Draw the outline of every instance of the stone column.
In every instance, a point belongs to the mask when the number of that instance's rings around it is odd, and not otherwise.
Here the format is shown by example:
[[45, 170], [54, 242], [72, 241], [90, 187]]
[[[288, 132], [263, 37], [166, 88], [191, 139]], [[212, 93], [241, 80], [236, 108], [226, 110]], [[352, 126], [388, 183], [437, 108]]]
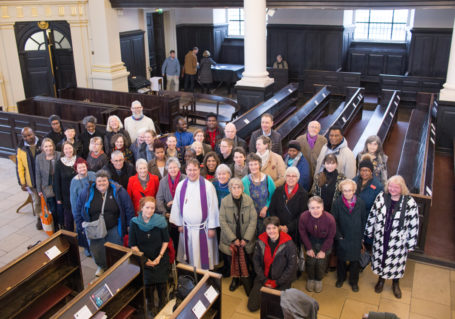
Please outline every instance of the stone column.
[[91, 77], [90, 79], [91, 67], [91, 54], [89, 42], [88, 21], [86, 20], [69, 20], [70, 27], [71, 33], [74, 63], [76, 72], [77, 87], [93, 88]]
[[1, 99], [0, 103], [4, 106], [4, 111], [17, 111], [16, 102], [25, 99], [25, 95], [20, 64], [16, 42], [14, 27], [14, 22], [6, 22], [0, 24], [0, 62], [1, 78], [0, 85]]
[[268, 73], [266, 70], [266, 57], [267, 53], [266, 42], [266, 0], [244, 0], [244, 29], [245, 27], [244, 42], [245, 70], [243, 73], [243, 78], [237, 82], [236, 87], [239, 104], [244, 108], [248, 108], [266, 99], [272, 95], [272, 88], [274, 80], [268, 77]]
[[447, 73], [446, 82], [443, 86], [443, 88], [440, 92], [439, 100], [444, 101], [450, 101], [455, 102], [455, 20], [453, 29], [451, 45], [449, 60]]
[[91, 76], [93, 84], [93, 88], [120, 91], [128, 91], [128, 83], [127, 78], [129, 74], [121, 60], [120, 42], [118, 24], [117, 11], [112, 8], [109, 0], [91, 0], [88, 2], [89, 10], [89, 22], [92, 38], [92, 46], [93, 50], [92, 57]]

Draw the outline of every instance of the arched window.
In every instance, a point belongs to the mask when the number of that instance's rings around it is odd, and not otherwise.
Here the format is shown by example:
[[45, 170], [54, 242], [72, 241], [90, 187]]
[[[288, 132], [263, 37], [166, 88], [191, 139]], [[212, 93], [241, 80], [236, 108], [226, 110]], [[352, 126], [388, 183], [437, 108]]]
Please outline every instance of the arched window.
[[44, 31], [38, 31], [30, 36], [26, 41], [25, 46], [25, 51], [33, 51], [46, 50], [46, 43], [44, 37]]
[[54, 42], [56, 50], [57, 49], [71, 49], [71, 45], [67, 38], [60, 32], [56, 30], [53, 30]]

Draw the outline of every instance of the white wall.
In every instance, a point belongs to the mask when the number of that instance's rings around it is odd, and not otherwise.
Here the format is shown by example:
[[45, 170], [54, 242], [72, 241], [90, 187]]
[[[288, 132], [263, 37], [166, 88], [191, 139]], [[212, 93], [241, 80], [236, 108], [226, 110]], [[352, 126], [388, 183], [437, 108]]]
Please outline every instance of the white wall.
[[414, 19], [414, 28], [452, 28], [454, 24], [455, 14], [455, 9], [416, 9]]
[[223, 24], [227, 23], [227, 19], [226, 9], [213, 9], [213, 23], [216, 24]]
[[318, 25], [343, 25], [344, 10], [333, 10], [329, 9], [325, 10], [321, 9], [277, 9], [273, 17], [269, 17], [268, 24], [295, 24]]
[[121, 10], [117, 10], [118, 18], [119, 32], [122, 32], [136, 30], [145, 30], [146, 28], [145, 24], [144, 13], [142, 9], [123, 9]]
[[176, 25], [181, 24], [213, 24], [213, 9], [209, 8], [175, 8], [175, 19]]

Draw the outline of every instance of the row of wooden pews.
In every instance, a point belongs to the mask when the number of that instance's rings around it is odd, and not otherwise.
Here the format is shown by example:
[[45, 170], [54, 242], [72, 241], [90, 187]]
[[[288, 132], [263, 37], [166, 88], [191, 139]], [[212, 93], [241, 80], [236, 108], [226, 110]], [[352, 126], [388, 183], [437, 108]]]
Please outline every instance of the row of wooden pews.
[[380, 88], [382, 89], [397, 90], [401, 91], [401, 95], [402, 101], [413, 102], [417, 102], [417, 96], [419, 92], [439, 93], [442, 87], [445, 82], [445, 78], [431, 77], [416, 76], [402, 75], [397, 75], [379, 74]]
[[428, 93], [418, 93], [416, 99], [416, 107], [412, 112], [402, 149], [397, 174], [403, 176], [412, 195], [419, 207], [419, 211], [420, 227], [417, 251], [423, 253], [429, 217], [432, 198], [435, 150], [436, 132], [435, 122], [438, 104], [436, 100], [436, 94]]
[[163, 131], [169, 131], [173, 129], [173, 120], [176, 115], [180, 113], [179, 104], [179, 99], [176, 97], [149, 95], [150, 94], [133, 93], [114, 91], [85, 88], [81, 88], [68, 88], [59, 91], [59, 97], [61, 98], [73, 100], [83, 101], [89, 104], [93, 103], [97, 103], [113, 105], [130, 109], [131, 103], [136, 100], [140, 101], [144, 108], [144, 110], [151, 110], [152, 119], [160, 126]]
[[343, 72], [340, 70], [335, 71], [317, 70], [304, 70], [304, 80], [303, 91], [306, 95], [307, 93], [313, 94], [315, 85], [319, 85], [328, 86], [328, 88], [332, 93], [334, 95], [345, 96], [346, 92], [345, 93], [346, 87], [360, 87], [361, 85], [360, 81], [361, 73], [357, 72]]
[[[50, 318], [54, 319], [95, 318], [107, 317], [116, 319], [137, 318], [147, 318], [146, 296], [143, 278], [145, 260], [143, 254], [109, 242], [105, 244], [107, 264], [108, 268], [103, 274], [84, 289], [79, 251], [77, 240], [77, 234], [62, 230], [0, 269], [0, 318], [22, 318], [27, 319]], [[187, 265], [179, 264], [173, 281], [177, 282], [177, 276], [196, 276], [195, 287], [176, 309], [172, 311], [175, 301], [170, 301], [155, 318], [194, 318], [196, 306], [205, 318], [221, 318], [222, 278], [220, 274], [194, 268]]]

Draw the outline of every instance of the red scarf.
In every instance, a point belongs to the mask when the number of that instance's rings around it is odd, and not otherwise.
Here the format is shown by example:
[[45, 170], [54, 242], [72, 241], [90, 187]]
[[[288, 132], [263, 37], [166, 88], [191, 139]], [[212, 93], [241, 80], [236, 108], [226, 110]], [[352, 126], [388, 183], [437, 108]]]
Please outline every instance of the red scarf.
[[207, 131], [207, 132], [209, 136], [210, 142], [210, 146], [211, 144], [212, 149], [215, 149], [216, 139], [217, 130], [216, 128], [213, 132]]
[[299, 186], [298, 184], [295, 185], [291, 193], [288, 192], [288, 186], [289, 185], [285, 184], [285, 192], [287, 197], [287, 201], [288, 201], [293, 198], [296, 193], [297, 193]]
[[356, 202], [356, 195], [354, 195], [351, 202], [348, 202], [342, 194], [342, 199], [345, 206], [348, 208], [350, 214], [351, 212], [352, 214], [352, 210], [354, 209]]
[[272, 264], [275, 257], [275, 254], [279, 247], [281, 245], [293, 239], [289, 236], [289, 235], [281, 231], [280, 232], [279, 238], [279, 242], [274, 251], [275, 252], [271, 252], [271, 249], [268, 243], [268, 237], [266, 233], [265, 232], [258, 236], [259, 240], [261, 240], [265, 245], [266, 246], [264, 252], [264, 274], [268, 279], [269, 277], [270, 268]]
[[169, 173], [168, 175], [168, 183], [171, 194], [173, 198], [174, 198], [177, 186], [179, 182], [181, 174], [180, 172], [180, 170], [175, 178], [174, 182], [172, 182], [172, 178], [171, 177]]

